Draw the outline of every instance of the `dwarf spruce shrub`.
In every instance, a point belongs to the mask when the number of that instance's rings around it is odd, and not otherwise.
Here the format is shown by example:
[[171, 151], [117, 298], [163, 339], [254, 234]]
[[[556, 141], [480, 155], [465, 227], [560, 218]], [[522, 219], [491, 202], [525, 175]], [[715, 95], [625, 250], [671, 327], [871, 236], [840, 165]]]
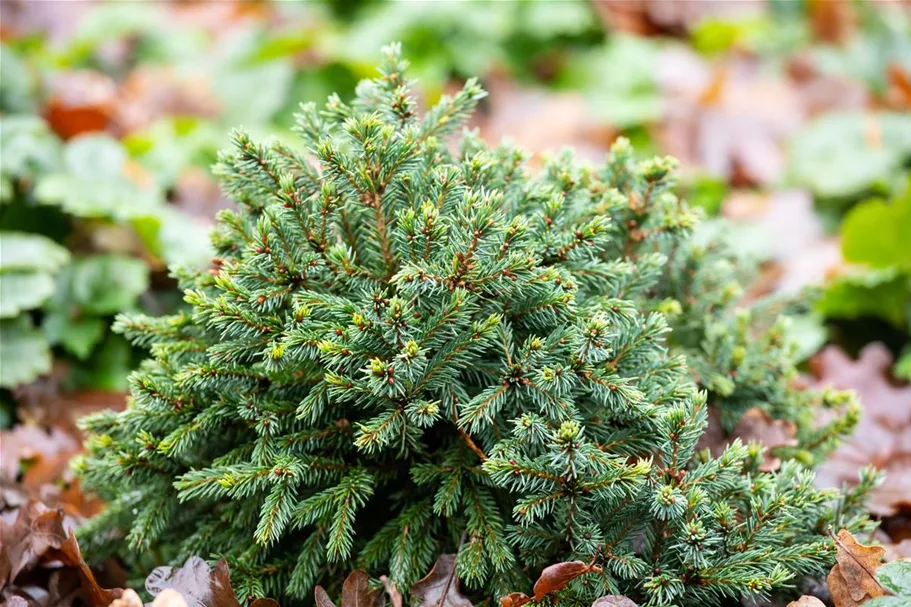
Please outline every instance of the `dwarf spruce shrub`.
[[[832, 526], [864, 527], [855, 511], [863, 489], [848, 495], [814, 489], [812, 473], [790, 459], [775, 473], [758, 472], [762, 449], [735, 441], [718, 458], [695, 450], [707, 419], [707, 398], [736, 398], [738, 383], [700, 391], [684, 352], [708, 368], [739, 355], [741, 367], [760, 353], [709, 335], [723, 307], [691, 277], [714, 272], [729, 278], [730, 268], [697, 261], [709, 252], [688, 245], [696, 217], [672, 192], [675, 162], [666, 158], [638, 162], [622, 140], [600, 168], [583, 167], [565, 152], [534, 172], [521, 151], [507, 145], [491, 148], [470, 132], [453, 139], [484, 94], [475, 81], [420, 116], [395, 47], [388, 49], [378, 78], [361, 83], [350, 105], [333, 96], [322, 111], [306, 104], [297, 122], [303, 153], [277, 142], [262, 146], [241, 133], [216, 170], [240, 209], [222, 212], [212, 238], [218, 255], [210, 272], [182, 275], [190, 312], [167, 317], [122, 316], [116, 328], [153, 355], [132, 377], [132, 402], [124, 413], [103, 413], [87, 419], [89, 453], [77, 466], [86, 484], [109, 502], [106, 511], [83, 528], [83, 540], [96, 555], [140, 552], [179, 563], [192, 554], [227, 557], [241, 596], [276, 596], [286, 604], [309, 604], [315, 584], [330, 585], [357, 565], [406, 589], [444, 552], [457, 552], [458, 575], [478, 601], [529, 589], [541, 568], [564, 559], [596, 563], [604, 570], [579, 577], [560, 595], [565, 605], [589, 605], [598, 595], [623, 593], [646, 605], [710, 606], [776, 590], [829, 568], [834, 550], [825, 534]], [[749, 380], [770, 390], [779, 383], [773, 365]], [[673, 347], [666, 312], [676, 319]]]

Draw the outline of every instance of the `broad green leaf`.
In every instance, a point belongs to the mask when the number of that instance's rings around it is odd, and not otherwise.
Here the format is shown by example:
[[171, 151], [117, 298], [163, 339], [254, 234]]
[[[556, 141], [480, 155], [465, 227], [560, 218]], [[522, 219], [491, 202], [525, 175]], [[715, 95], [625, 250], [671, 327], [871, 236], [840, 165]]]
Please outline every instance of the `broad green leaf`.
[[70, 353], [80, 360], [85, 360], [90, 354], [103, 337], [107, 324], [105, 320], [95, 317], [81, 317], [73, 318], [64, 311], [51, 311], [46, 314], [42, 322], [41, 328], [48, 342], [53, 345], [59, 344]]
[[905, 596], [884, 596], [874, 598], [864, 603], [864, 607], [908, 607], [911, 601], [911, 597]]
[[881, 112], [875, 114], [859, 113], [831, 113], [814, 121], [794, 138], [791, 148], [791, 176], [794, 181], [811, 189], [817, 198], [848, 199], [859, 196], [875, 188], [888, 189], [903, 165], [911, 156], [911, 116], [897, 113]]
[[794, 316], [790, 318], [790, 336], [797, 348], [794, 356], [796, 361], [804, 361], [818, 351], [826, 342], [827, 334], [823, 318], [818, 314], [805, 314], [807, 315]]
[[25, 270], [48, 272], [55, 272], [69, 260], [69, 252], [63, 247], [46, 237], [39, 235], [20, 232], [11, 232], [5, 231], [0, 233], [0, 272], [20, 271]]
[[117, 178], [122, 176], [127, 155], [122, 145], [116, 140], [108, 135], [98, 134], [85, 134], [77, 137], [69, 141], [64, 151], [64, 160], [67, 173], [79, 178], [90, 179], [96, 179]]
[[33, 327], [29, 319], [23, 315], [15, 319], [0, 321], [0, 387], [7, 388], [12, 388], [31, 381], [42, 374], [50, 370], [52, 361], [50, 348], [40, 331]]
[[[59, 168], [61, 161], [61, 144], [42, 119], [33, 115], [7, 115], [0, 118], [0, 173], [7, 180], [33, 176], [37, 173], [42, 173]], [[12, 182], [8, 192], [4, 192], [2, 200], [9, 200], [12, 196]]]
[[865, 201], [852, 208], [845, 217], [842, 226], [842, 249], [845, 259], [850, 262], [864, 264], [877, 268], [898, 267], [906, 271], [911, 271], [911, 181], [903, 195], [894, 197], [891, 201], [875, 199]]
[[843, 318], [852, 319], [867, 316], [879, 317], [900, 328], [904, 327], [906, 320], [905, 315], [911, 279], [892, 268], [884, 270], [873, 270], [839, 277], [830, 283], [817, 304], [817, 311], [829, 318]]
[[122, 337], [108, 332], [100, 347], [96, 348], [88, 360], [73, 369], [72, 380], [75, 386], [79, 388], [89, 388], [107, 391], [122, 391], [128, 388], [127, 377], [134, 365], [133, 352], [128, 342]]
[[162, 210], [158, 235], [160, 246], [160, 256], [170, 265], [179, 265], [196, 268], [204, 268], [209, 264], [214, 253], [210, 241], [206, 227], [193, 219], [170, 207]]
[[907, 561], [896, 561], [885, 564], [877, 570], [877, 577], [881, 584], [893, 593], [911, 598], [911, 562]]
[[21, 55], [5, 44], [0, 44], [0, 73], [4, 74], [0, 82], [0, 109], [4, 112], [34, 112], [35, 108], [39, 82], [39, 76], [28, 64]]
[[113, 255], [99, 255], [76, 260], [61, 271], [58, 276], [57, 290], [52, 300], [46, 306], [49, 310], [70, 313], [74, 308], [84, 315], [105, 316], [136, 309], [138, 296], [148, 288], [149, 270], [144, 262], [135, 258]]
[[107, 135], [84, 135], [70, 140], [64, 152], [65, 161], [63, 170], [43, 176], [35, 185], [34, 196], [40, 203], [60, 205], [65, 211], [78, 217], [95, 218], [109, 218], [120, 221], [155, 213], [163, 204], [163, 196], [160, 190], [153, 185], [141, 188], [125, 176], [126, 151], [120, 143]]
[[[288, 60], [275, 60], [263, 64], [245, 67], [236, 66], [226, 70], [213, 83], [215, 91], [224, 107], [227, 119], [231, 124], [254, 125], [268, 122], [285, 103], [292, 82], [294, 70]], [[269, 91], [268, 95], [251, 95], [250, 91]]]
[[622, 35], [614, 37], [604, 48], [595, 50], [585, 57], [580, 58], [569, 70], [577, 75], [569, 74], [568, 79], [577, 81], [586, 88], [594, 112], [616, 128], [627, 128], [645, 123], [658, 117], [664, 109], [664, 101], [659, 92], [655, 76], [660, 50], [657, 44], [649, 40]]
[[0, 318], [13, 318], [22, 312], [38, 307], [54, 292], [55, 282], [52, 276], [46, 273], [26, 272], [5, 272], [0, 274], [0, 314]]

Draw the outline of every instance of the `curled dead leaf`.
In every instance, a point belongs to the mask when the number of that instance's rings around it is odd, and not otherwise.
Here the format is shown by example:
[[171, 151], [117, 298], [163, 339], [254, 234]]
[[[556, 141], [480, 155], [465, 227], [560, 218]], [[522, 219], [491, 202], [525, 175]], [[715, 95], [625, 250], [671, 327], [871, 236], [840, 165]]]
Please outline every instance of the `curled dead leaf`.
[[34, 585], [29, 580], [30, 575], [40, 569], [50, 568], [55, 570], [46, 583], [47, 588], [37, 588], [41, 593], [48, 592], [51, 604], [77, 598], [90, 607], [106, 607], [122, 595], [123, 589], [104, 589], [98, 584], [93, 573], [84, 560], [72, 530], [67, 530], [64, 523], [64, 513], [62, 509], [51, 510], [36, 500], [31, 500], [19, 509], [16, 520], [11, 523], [0, 519], [0, 579], [5, 591], [12, 589], [23, 599], [29, 599]]
[[[545, 568], [541, 573], [533, 588], [534, 596], [530, 597], [520, 592], [514, 592], [500, 598], [500, 607], [520, 607], [532, 601], [539, 602], [547, 596], [564, 589], [571, 581], [584, 574], [603, 571], [601, 567], [592, 563], [587, 564], [581, 561], [555, 563]], [[604, 607], [611, 604], [606, 602]], [[606, 599], [611, 597], [601, 597]]]
[[[229, 566], [223, 558], [218, 561], [213, 572], [205, 560], [197, 556], [191, 556], [181, 568], [164, 566], [155, 568], [146, 579], [145, 588], [157, 600], [163, 595], [161, 607], [180, 607], [172, 593], [177, 592], [189, 607], [241, 607], [231, 586]], [[259, 598], [251, 603], [251, 607], [278, 607], [278, 603], [271, 599]]]
[[525, 594], [520, 592], [514, 592], [500, 598], [500, 603], [501, 607], [521, 607], [532, 600], [532, 599]]
[[580, 561], [563, 562], [551, 565], [544, 569], [534, 587], [534, 601], [539, 601], [547, 595], [557, 592], [565, 588], [571, 581], [580, 576], [589, 573], [602, 571], [602, 567], [592, 564], [587, 564]]

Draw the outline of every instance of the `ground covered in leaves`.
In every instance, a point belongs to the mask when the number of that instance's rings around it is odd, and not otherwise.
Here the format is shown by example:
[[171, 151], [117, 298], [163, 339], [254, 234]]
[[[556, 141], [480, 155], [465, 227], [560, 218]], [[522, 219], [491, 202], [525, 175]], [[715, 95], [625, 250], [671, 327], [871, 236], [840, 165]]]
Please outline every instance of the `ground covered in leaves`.
[[[541, 155], [570, 144], [585, 158], [599, 159], [618, 135], [628, 136], [642, 149], [676, 155], [683, 163], [682, 193], [709, 216], [705, 230], [721, 230], [744, 256], [763, 261], [750, 296], [814, 289], [816, 304], [798, 321], [806, 367], [802, 382], [857, 390], [866, 409], [855, 435], [819, 470], [818, 483], [829, 487], [854, 482], [859, 468], [870, 463], [888, 474], [868, 506], [882, 524], [873, 539], [837, 535], [838, 563], [816, 595], [791, 603], [795, 607], [911, 604], [908, 568], [880, 563], [911, 558], [911, 220], [911, 14], [898, 3], [796, 2], [627, 2], [501, 3], [483, 14], [455, 3], [339, 3], [326, 6], [223, 2], [53, 4], [11, 0], [3, 3], [0, 147], [3, 155], [0, 271], [7, 286], [0, 307], [0, 480], [0, 577], [6, 604], [49, 607], [68, 605], [236, 605], [226, 566], [193, 558], [180, 569], [148, 566], [144, 589], [113, 561], [92, 572], [84, 562], [70, 531], [104, 506], [80, 491], [66, 465], [82, 448], [76, 420], [87, 412], [124, 407], [126, 375], [138, 358], [106, 328], [115, 313], [127, 310], [166, 311], [180, 305], [166, 263], [205, 263], [206, 251], [197, 246], [215, 211], [228, 205], [206, 169], [236, 124], [256, 132], [287, 137], [296, 104], [353, 88], [383, 43], [399, 38], [414, 65], [426, 103], [477, 74], [491, 94], [475, 125], [491, 141], [507, 135]], [[442, 555], [428, 576], [410, 589], [397, 589], [354, 571], [337, 598], [318, 588], [315, 599], [319, 606], [403, 605], [403, 591], [425, 605], [467, 607], [449, 555]], [[533, 594], [497, 597], [504, 607], [536, 603], [594, 566], [559, 562], [543, 572]], [[733, 434], [774, 447], [792, 444], [795, 429], [756, 410], [747, 414]], [[632, 607], [625, 597], [602, 597], [597, 607]], [[710, 425], [703, 444], [712, 449], [726, 439]]]

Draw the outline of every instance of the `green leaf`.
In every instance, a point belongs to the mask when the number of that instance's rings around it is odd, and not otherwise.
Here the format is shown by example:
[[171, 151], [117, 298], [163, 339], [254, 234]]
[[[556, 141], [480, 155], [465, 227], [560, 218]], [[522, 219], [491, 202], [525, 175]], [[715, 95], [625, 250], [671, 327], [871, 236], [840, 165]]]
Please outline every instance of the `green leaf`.
[[586, 87], [594, 112], [617, 128], [626, 128], [645, 123], [658, 117], [664, 109], [664, 101], [659, 92], [655, 76], [658, 60], [659, 45], [649, 40], [622, 35], [613, 37], [609, 44], [574, 63], [567, 78], [571, 81], [576, 81]]
[[875, 114], [859, 113], [832, 113], [814, 121], [794, 138], [791, 148], [791, 176], [796, 183], [809, 187], [817, 198], [852, 199], [876, 188], [888, 189], [904, 163], [911, 155], [911, 116], [896, 113], [880, 112]]
[[70, 214], [88, 218], [109, 218], [119, 221], [156, 213], [163, 204], [163, 195], [156, 186], [141, 188], [127, 178], [124, 173], [126, 153], [122, 145], [111, 137], [104, 135], [84, 135], [70, 140], [65, 151], [65, 166], [63, 171], [49, 174], [40, 179], [35, 186], [34, 197], [41, 203], [59, 205]]
[[865, 607], [908, 607], [909, 603], [909, 598], [905, 596], [898, 597], [894, 596], [883, 596], [874, 598], [864, 604]]
[[805, 314], [797, 316], [790, 317], [791, 340], [796, 344], [796, 351], [794, 356], [796, 361], [804, 361], [818, 351], [826, 342], [827, 334], [822, 317], [818, 314]]
[[[7, 115], [0, 118], [0, 156], [3, 160], [0, 166], [0, 174], [7, 178], [17, 178], [29, 177], [59, 168], [61, 161], [61, 144], [42, 119], [33, 115]], [[3, 200], [9, 200], [12, 196], [12, 191], [3, 194]]]
[[50, 348], [40, 331], [35, 328], [27, 317], [21, 316], [15, 319], [0, 321], [0, 387], [7, 388], [12, 388], [31, 381], [42, 374], [50, 370], [52, 361]]
[[39, 74], [19, 54], [3, 43], [0, 47], [0, 73], [4, 74], [0, 82], [0, 108], [5, 112], [34, 112], [39, 85]]
[[82, 314], [103, 316], [136, 309], [138, 296], [148, 288], [149, 270], [144, 262], [135, 258], [113, 255], [98, 255], [88, 258], [78, 259], [61, 271], [58, 277], [57, 291], [54, 297], [47, 305], [48, 309], [70, 314], [75, 306]]
[[108, 332], [106, 337], [99, 348], [95, 350], [86, 362], [74, 368], [71, 378], [75, 388], [87, 388], [109, 391], [122, 391], [128, 388], [127, 376], [132, 369], [134, 362], [131, 348], [126, 339]]
[[865, 201], [852, 208], [845, 217], [842, 226], [842, 249], [845, 259], [850, 262], [864, 264], [877, 268], [885, 268], [896, 266], [904, 270], [911, 271], [911, 181], [903, 195], [897, 196], [890, 201], [875, 199]]
[[[213, 79], [212, 84], [225, 112], [226, 120], [231, 124], [250, 126], [266, 123], [283, 107], [291, 87], [294, 71], [289, 60], [275, 60], [250, 66], [235, 65], [221, 71], [219, 76]], [[251, 91], [269, 91], [268, 95], [251, 95]]]
[[885, 564], [877, 570], [877, 577], [881, 584], [889, 590], [898, 595], [911, 596], [911, 562], [905, 561], [896, 561]]
[[0, 318], [8, 318], [15, 317], [20, 313], [38, 307], [54, 292], [55, 282], [51, 274], [41, 273], [5, 272], [0, 275], [0, 290], [3, 294], [0, 298]]
[[207, 227], [173, 208], [165, 208], [159, 215], [160, 226], [158, 232], [158, 240], [161, 256], [169, 265], [174, 264], [190, 267], [203, 268], [209, 264], [214, 253], [207, 232]]
[[900, 328], [906, 323], [905, 312], [908, 300], [908, 294], [911, 290], [910, 279], [893, 268], [884, 270], [873, 270], [839, 277], [830, 283], [817, 304], [817, 310], [826, 317], [852, 319], [868, 316], [879, 317]]
[[70, 353], [80, 360], [87, 359], [104, 335], [107, 324], [102, 318], [90, 317], [83, 317], [73, 318], [64, 312], [53, 311], [46, 314], [42, 322], [42, 330], [49, 343], [53, 345], [60, 344]]
[[18, 271], [25, 270], [49, 272], [55, 272], [69, 260], [69, 254], [67, 250], [49, 238], [35, 234], [5, 231], [0, 233], [0, 272]]

